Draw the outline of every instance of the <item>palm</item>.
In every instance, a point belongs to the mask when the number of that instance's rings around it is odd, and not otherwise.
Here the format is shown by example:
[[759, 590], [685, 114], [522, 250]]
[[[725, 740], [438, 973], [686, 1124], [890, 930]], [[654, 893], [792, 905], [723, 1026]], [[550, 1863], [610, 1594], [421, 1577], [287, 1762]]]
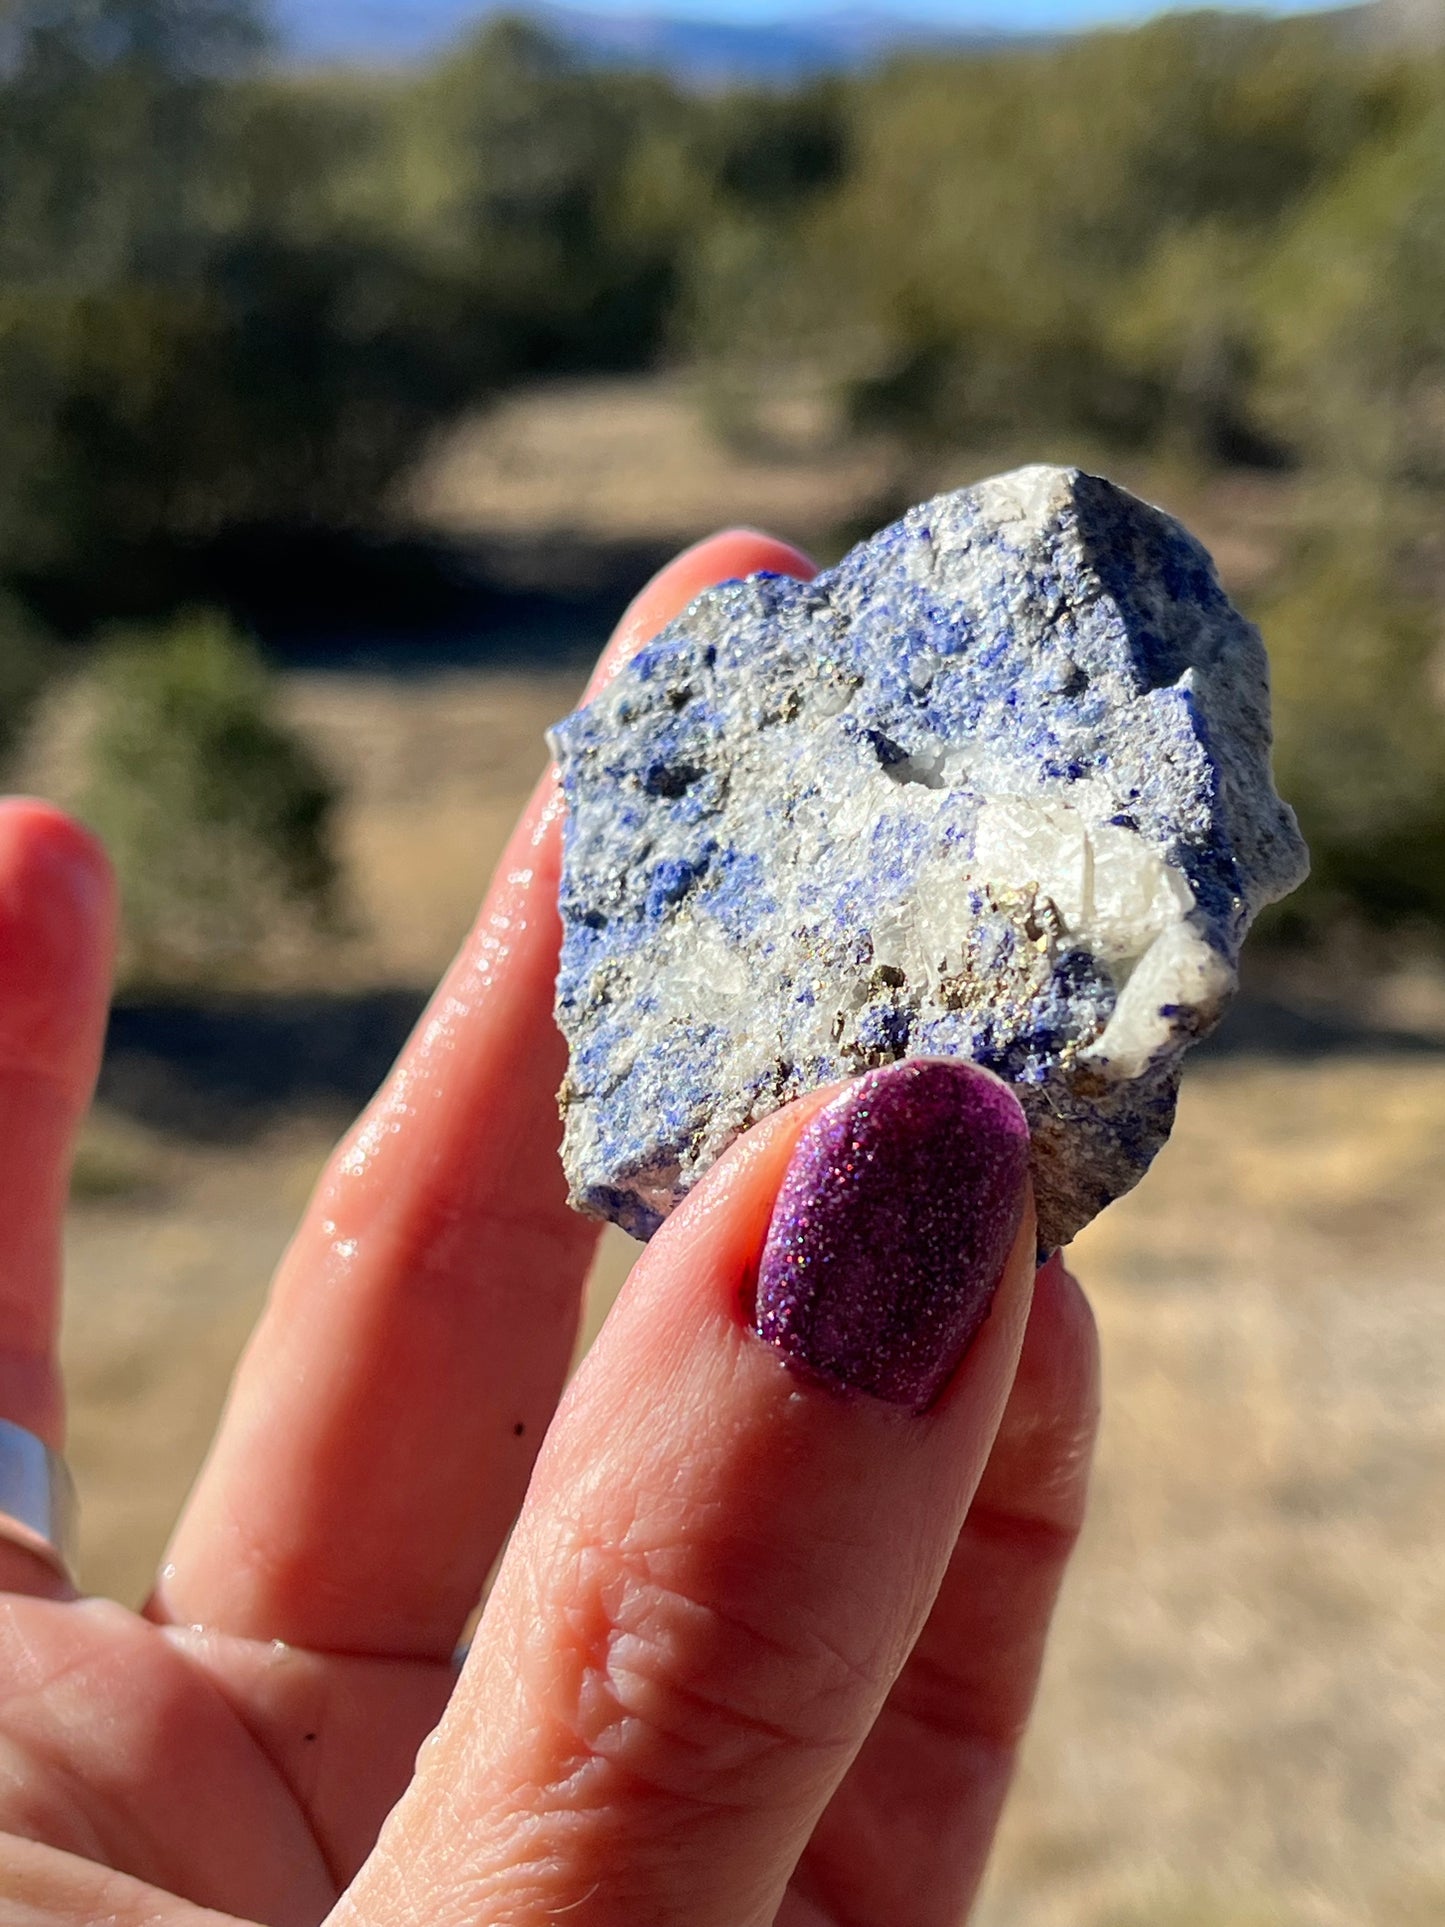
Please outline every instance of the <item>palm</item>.
[[118, 1869], [218, 1911], [288, 1927], [321, 1919], [369, 1851], [382, 1819], [408, 1783], [419, 1743], [438, 1720], [454, 1677], [451, 1665], [318, 1656], [264, 1643], [160, 1628], [108, 1601], [74, 1604], [10, 1597], [0, 1618], [0, 1668], [9, 1684], [0, 1701], [0, 1829]]

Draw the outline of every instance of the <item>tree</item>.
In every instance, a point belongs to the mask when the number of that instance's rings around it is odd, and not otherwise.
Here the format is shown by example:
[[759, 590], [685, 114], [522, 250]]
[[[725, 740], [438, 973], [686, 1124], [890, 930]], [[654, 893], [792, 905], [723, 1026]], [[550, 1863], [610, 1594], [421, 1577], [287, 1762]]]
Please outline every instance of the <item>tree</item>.
[[408, 107], [409, 141], [427, 156], [418, 171], [432, 187], [431, 223], [436, 241], [470, 286], [471, 308], [501, 333], [513, 371], [640, 365], [659, 345], [672, 287], [671, 238], [664, 230], [630, 220], [629, 189], [636, 153], [656, 120], [669, 118], [675, 97], [665, 83], [651, 77], [590, 71], [554, 39], [526, 20], [504, 16], [494, 20], [423, 83]]
[[1264, 407], [1313, 461], [1358, 477], [1363, 471], [1379, 488], [1410, 481], [1438, 486], [1445, 478], [1445, 75], [1427, 74], [1420, 111], [1395, 135], [1361, 155], [1352, 170], [1303, 205], [1261, 288]]
[[426, 259], [409, 232], [379, 228], [373, 210], [337, 191], [390, 131], [372, 98], [269, 78], [252, 71], [263, 38], [253, 6], [228, 0], [23, 0], [6, 15], [0, 89], [0, 574], [107, 575], [128, 551], [198, 540], [235, 521], [365, 521], [432, 425], [496, 373], [460, 330], [457, 279]]

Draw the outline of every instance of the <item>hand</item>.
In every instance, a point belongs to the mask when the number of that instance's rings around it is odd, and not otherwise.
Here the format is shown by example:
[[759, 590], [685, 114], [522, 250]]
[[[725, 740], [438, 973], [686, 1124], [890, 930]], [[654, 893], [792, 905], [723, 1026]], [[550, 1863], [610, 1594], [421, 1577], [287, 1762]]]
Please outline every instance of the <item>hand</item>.
[[[962, 1920], [980, 1875], [1034, 1687], [1051, 1604], [1080, 1519], [1098, 1392], [1093, 1328], [1080, 1292], [1057, 1261], [1033, 1278], [1031, 1208], [1021, 1192], [1005, 1225], [992, 1311], [933, 1409], [842, 1393], [750, 1330], [746, 1302], [789, 1160], [795, 1222], [829, 1130], [820, 1093], [751, 1131], [656, 1236], [560, 1406], [595, 1229], [568, 1211], [555, 1147], [563, 1049], [550, 1015], [557, 937], [558, 801], [547, 777], [521, 821], [475, 928], [384, 1089], [335, 1155], [286, 1257], [144, 1614], [74, 1596], [30, 1553], [0, 1547], [0, 1919], [6, 1927], [197, 1927], [222, 1915], [292, 1927], [331, 1916], [340, 1927], [683, 1927], [940, 1927]], [[115, 903], [104, 859], [83, 832], [43, 804], [12, 800], [0, 817], [0, 1411], [58, 1445], [63, 1420], [55, 1357], [60, 1227], [71, 1138], [91, 1092], [104, 1025]], [[611, 645], [614, 663], [710, 582], [763, 567], [810, 574], [797, 553], [745, 532], [716, 538], [681, 556], [640, 595]], [[452, 1653], [517, 1520], [466, 1666]], [[866, 1287], [874, 1260], [861, 1244], [839, 1260]], [[899, 1189], [912, 1219], [955, 1207]], [[775, 1236], [764, 1279], [782, 1277]]]

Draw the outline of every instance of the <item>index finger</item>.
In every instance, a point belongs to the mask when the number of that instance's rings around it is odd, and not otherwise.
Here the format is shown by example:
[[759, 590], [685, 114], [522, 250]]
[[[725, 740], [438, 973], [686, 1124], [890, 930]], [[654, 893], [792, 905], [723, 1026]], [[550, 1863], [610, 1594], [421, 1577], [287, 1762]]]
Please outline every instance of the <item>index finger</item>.
[[[160, 1617], [329, 1651], [443, 1658], [451, 1653], [516, 1512], [568, 1367], [597, 1228], [569, 1210], [558, 1154], [557, 1093], [566, 1053], [551, 1014], [559, 932], [560, 804], [551, 771], [538, 784], [471, 933], [383, 1088], [324, 1172], [238, 1373], [218, 1436], [172, 1542], [153, 1610]], [[810, 577], [813, 567], [797, 550], [763, 535], [736, 530], [696, 545], [663, 569], [629, 607], [597, 671], [600, 679], [711, 583], [764, 569]]]

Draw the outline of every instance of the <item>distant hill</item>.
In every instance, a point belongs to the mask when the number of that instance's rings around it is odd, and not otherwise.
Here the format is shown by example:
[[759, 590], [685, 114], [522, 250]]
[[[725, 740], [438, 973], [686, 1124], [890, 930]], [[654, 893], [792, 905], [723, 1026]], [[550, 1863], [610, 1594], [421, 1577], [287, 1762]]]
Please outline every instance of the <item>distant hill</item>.
[[[599, 63], [655, 67], [703, 86], [732, 81], [786, 82], [819, 72], [854, 70], [895, 52], [935, 49], [955, 51], [1040, 43], [1046, 36], [947, 25], [895, 12], [853, 7], [752, 24], [661, 12], [602, 13], [546, 0], [519, 0], [510, 8], [504, 0], [272, 0], [286, 57], [305, 65], [355, 64], [385, 66], [427, 58], [479, 25], [489, 14], [509, 10], [527, 14]], [[1346, 31], [1374, 43], [1445, 43], [1445, 0], [1360, 0], [1327, 13]]]
[[[745, 24], [663, 13], [605, 14], [546, 3], [516, 6], [598, 61], [658, 67], [703, 85], [738, 79], [786, 81], [812, 73], [859, 67], [896, 50], [931, 47], [979, 49], [1025, 38], [1000, 32], [949, 27], [882, 11], [847, 9], [767, 23]], [[424, 58], [457, 39], [499, 7], [472, 0], [276, 0], [273, 10], [287, 55], [300, 63], [386, 65]]]
[[851, 69], [908, 48], [979, 49], [1018, 42], [1031, 36], [957, 28], [883, 12], [851, 9], [756, 25], [659, 14], [601, 15], [570, 7], [539, 5], [529, 11], [596, 59], [657, 67], [703, 84], [731, 79], [788, 80], [812, 73]]

